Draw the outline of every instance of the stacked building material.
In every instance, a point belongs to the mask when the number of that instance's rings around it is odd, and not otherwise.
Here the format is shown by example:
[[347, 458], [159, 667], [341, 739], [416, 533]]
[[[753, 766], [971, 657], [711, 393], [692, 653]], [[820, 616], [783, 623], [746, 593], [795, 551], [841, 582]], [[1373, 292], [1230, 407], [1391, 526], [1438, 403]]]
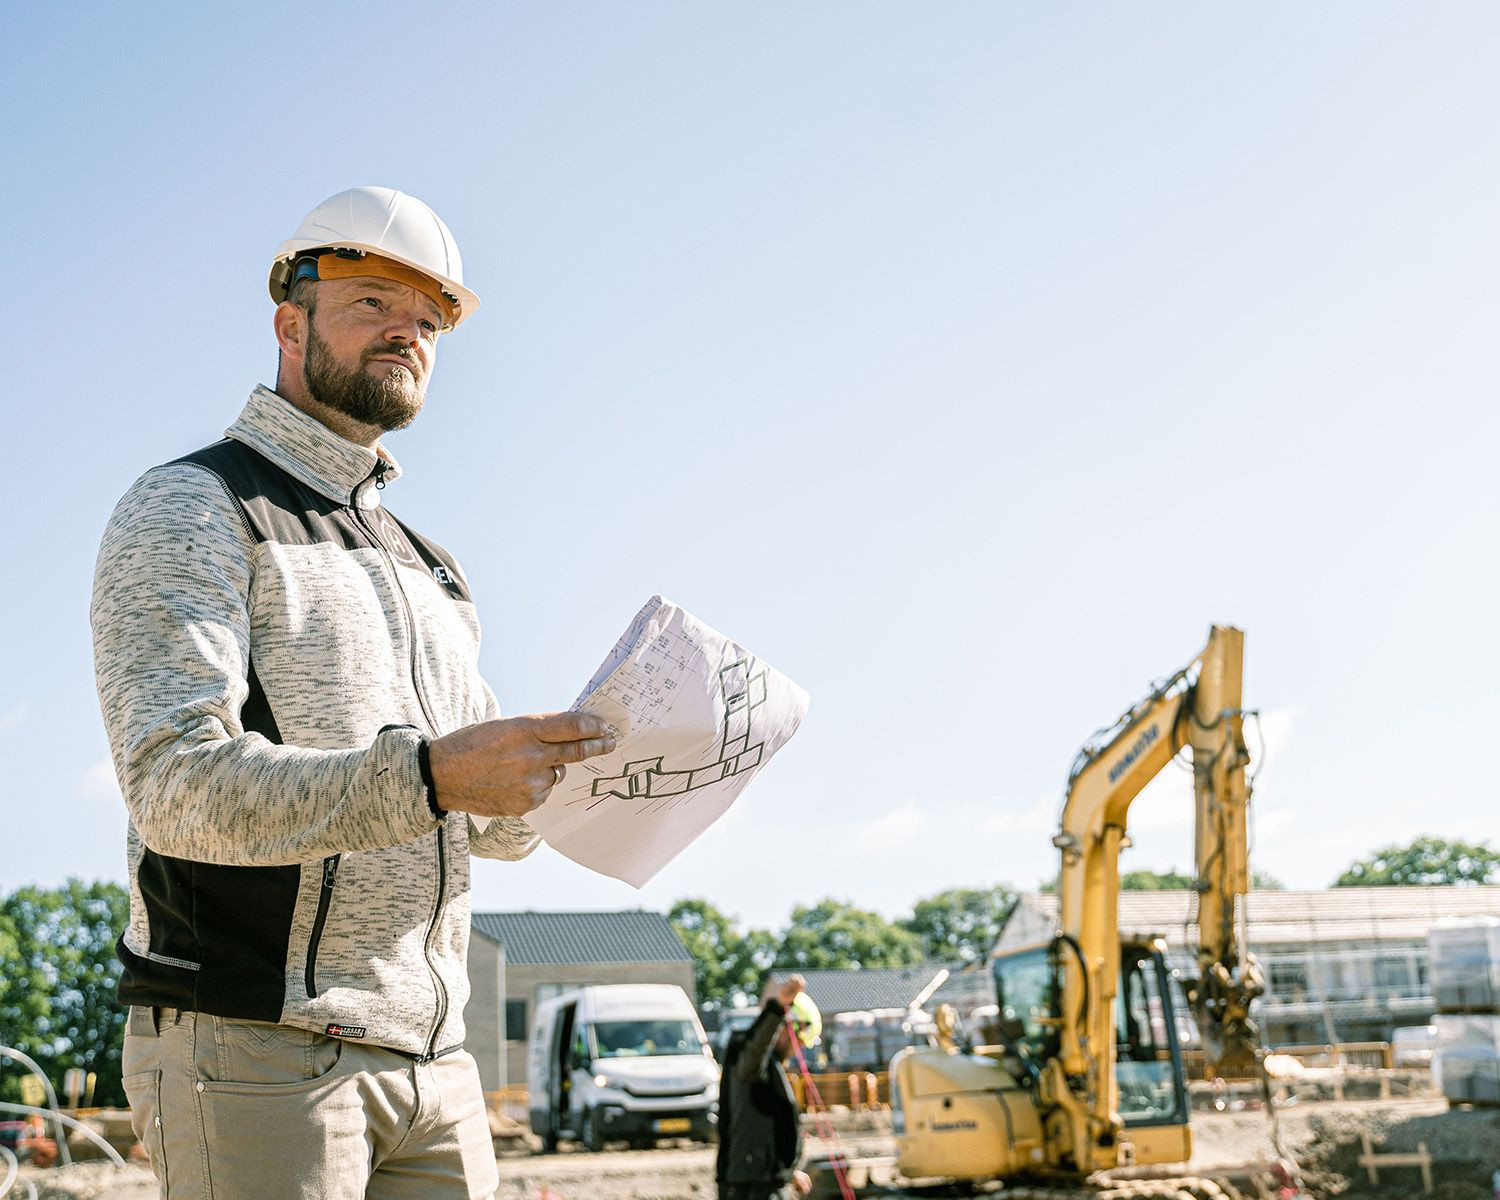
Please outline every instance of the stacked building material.
[[1449, 1101], [1500, 1105], [1500, 920], [1490, 916], [1438, 922], [1428, 934], [1429, 979], [1436, 1003], [1437, 1050], [1434, 1059], [1434, 1074]]

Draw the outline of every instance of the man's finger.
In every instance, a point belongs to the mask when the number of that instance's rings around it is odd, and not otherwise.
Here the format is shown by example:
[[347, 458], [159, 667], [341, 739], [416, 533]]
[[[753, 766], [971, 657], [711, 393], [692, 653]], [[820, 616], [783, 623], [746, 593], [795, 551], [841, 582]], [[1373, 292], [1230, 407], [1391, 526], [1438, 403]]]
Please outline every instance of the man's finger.
[[536, 716], [532, 732], [539, 741], [550, 743], [563, 743], [602, 738], [607, 734], [608, 724], [595, 714], [578, 712], [562, 712]]
[[615, 740], [609, 736], [578, 741], [555, 743], [548, 747], [548, 759], [564, 765], [613, 751], [615, 747]]

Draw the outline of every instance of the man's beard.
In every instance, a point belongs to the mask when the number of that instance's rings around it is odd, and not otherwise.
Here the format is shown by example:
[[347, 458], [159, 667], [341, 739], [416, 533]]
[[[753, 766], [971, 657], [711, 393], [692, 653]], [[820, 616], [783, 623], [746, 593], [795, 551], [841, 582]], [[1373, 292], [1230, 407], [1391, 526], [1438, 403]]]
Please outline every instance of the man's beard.
[[383, 379], [372, 378], [364, 366], [375, 355], [400, 354], [399, 347], [390, 345], [373, 348], [362, 353], [359, 364], [351, 369], [344, 368], [335, 359], [315, 329], [310, 328], [308, 350], [304, 363], [304, 379], [312, 399], [361, 423], [388, 431], [405, 428], [413, 422], [425, 401], [425, 384], [418, 381], [415, 361], [406, 371], [393, 364], [383, 364], [390, 369]]

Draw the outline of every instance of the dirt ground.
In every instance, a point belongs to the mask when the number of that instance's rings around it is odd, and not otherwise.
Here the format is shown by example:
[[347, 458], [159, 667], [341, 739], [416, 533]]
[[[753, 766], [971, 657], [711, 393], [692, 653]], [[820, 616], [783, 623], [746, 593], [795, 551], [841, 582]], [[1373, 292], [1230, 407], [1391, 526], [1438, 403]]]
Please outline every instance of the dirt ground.
[[[1303, 1165], [1311, 1198], [1323, 1200], [1339, 1195], [1354, 1200], [1403, 1200], [1423, 1194], [1417, 1168], [1381, 1168], [1379, 1185], [1372, 1185], [1358, 1163], [1361, 1130], [1369, 1130], [1377, 1149], [1414, 1152], [1422, 1142], [1432, 1156], [1436, 1200], [1493, 1200], [1492, 1173], [1500, 1168], [1500, 1109], [1450, 1109], [1443, 1100], [1426, 1099], [1388, 1102], [1304, 1103], [1279, 1110], [1283, 1141]], [[712, 1148], [681, 1145], [653, 1150], [591, 1153], [567, 1149], [551, 1157], [513, 1151], [500, 1154], [501, 1200], [714, 1200]], [[1195, 1150], [1189, 1172], [1206, 1176], [1271, 1156], [1271, 1143], [1262, 1112], [1195, 1113], [1193, 1124]], [[123, 1171], [92, 1162], [50, 1172], [24, 1168], [20, 1179], [34, 1184], [39, 1200], [150, 1200], [156, 1194], [148, 1170], [134, 1165]], [[847, 1121], [840, 1139], [846, 1154], [892, 1154], [895, 1146], [879, 1126], [868, 1119]], [[19, 1198], [29, 1195], [22, 1181], [8, 1195]], [[809, 1137], [809, 1151], [823, 1149], [822, 1142]]]

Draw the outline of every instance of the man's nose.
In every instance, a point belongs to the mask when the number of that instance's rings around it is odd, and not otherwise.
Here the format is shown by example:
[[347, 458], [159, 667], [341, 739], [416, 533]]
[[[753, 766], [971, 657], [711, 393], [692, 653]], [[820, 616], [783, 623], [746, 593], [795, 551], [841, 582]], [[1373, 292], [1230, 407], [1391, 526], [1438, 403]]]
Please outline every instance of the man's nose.
[[393, 313], [387, 325], [386, 335], [389, 340], [406, 344], [413, 344], [419, 340], [423, 333], [423, 319], [414, 313]]

